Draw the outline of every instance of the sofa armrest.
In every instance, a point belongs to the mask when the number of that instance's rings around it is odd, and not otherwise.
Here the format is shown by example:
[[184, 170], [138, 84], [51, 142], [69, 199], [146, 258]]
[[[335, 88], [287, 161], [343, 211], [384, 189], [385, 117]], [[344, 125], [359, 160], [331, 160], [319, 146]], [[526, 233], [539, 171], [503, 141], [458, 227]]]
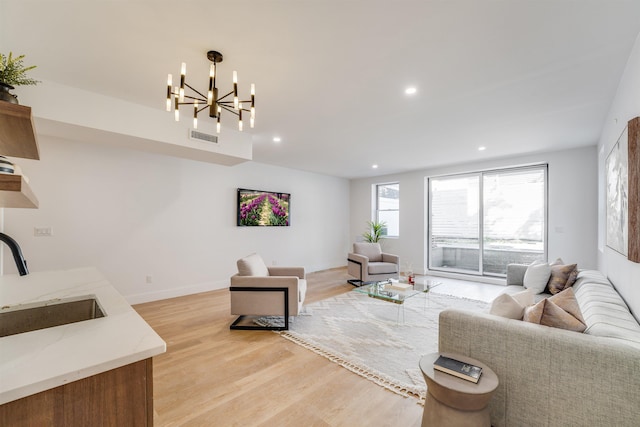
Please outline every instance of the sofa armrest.
[[305, 271], [304, 267], [292, 267], [276, 266], [272, 266], [268, 268], [270, 276], [294, 276], [300, 279], [305, 279]]
[[528, 264], [508, 264], [507, 267], [506, 285], [508, 286], [513, 285], [517, 285], [522, 286], [523, 284], [524, 276], [528, 267]]
[[369, 261], [368, 257], [359, 254], [353, 253], [348, 253], [348, 261], [347, 268], [348, 274], [360, 280], [367, 276]]
[[399, 265], [400, 263], [400, 257], [397, 255], [390, 254], [386, 253], [382, 253], [382, 261], [384, 262], [393, 263]]
[[363, 255], [354, 253], [348, 253], [348, 261], [352, 261], [357, 262], [364, 264], [368, 264], [369, 260], [369, 258]]
[[235, 275], [231, 277], [230, 286], [233, 287], [286, 287], [297, 292], [298, 282], [299, 278], [295, 276], [245, 276]]
[[491, 315], [486, 313], [470, 312], [448, 309], [439, 314], [439, 351], [455, 353], [475, 358], [487, 364], [499, 377], [499, 385], [490, 403], [491, 423], [495, 427], [526, 425], [552, 426], [561, 425], [586, 426], [633, 425], [633, 420], [637, 421], [637, 404], [640, 400], [640, 355], [638, 350], [618, 340], [588, 335]]
[[290, 315], [298, 315], [302, 304], [299, 302], [304, 300], [304, 295], [301, 295], [299, 284], [299, 278], [295, 276], [240, 276], [236, 274], [230, 278], [231, 310], [231, 314], [246, 315], [280, 315], [284, 313], [284, 301], [282, 291], [234, 291], [234, 288], [288, 288], [289, 312]]

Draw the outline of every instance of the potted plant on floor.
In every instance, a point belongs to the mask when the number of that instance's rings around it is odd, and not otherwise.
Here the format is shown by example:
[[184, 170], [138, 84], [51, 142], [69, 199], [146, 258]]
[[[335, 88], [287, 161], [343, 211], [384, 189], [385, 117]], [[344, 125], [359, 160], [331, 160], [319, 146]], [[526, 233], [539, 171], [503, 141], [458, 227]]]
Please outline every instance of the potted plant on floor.
[[11, 51], [8, 55], [0, 54], [0, 100], [16, 104], [18, 104], [17, 97], [9, 92], [15, 88], [14, 86], [27, 85], [35, 85], [39, 83], [37, 80], [27, 77], [27, 72], [37, 67], [35, 66], [23, 66], [23, 59], [25, 55], [14, 57]]

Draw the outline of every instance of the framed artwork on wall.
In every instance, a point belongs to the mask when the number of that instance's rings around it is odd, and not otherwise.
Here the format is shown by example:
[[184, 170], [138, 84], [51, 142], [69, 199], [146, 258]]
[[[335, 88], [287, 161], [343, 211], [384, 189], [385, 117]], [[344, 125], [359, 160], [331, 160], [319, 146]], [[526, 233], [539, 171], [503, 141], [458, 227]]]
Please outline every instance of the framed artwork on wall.
[[606, 191], [606, 242], [607, 246], [625, 256], [631, 261], [640, 263], [640, 117], [636, 117], [630, 121], [607, 157], [605, 165]]
[[628, 259], [633, 262], [640, 263], [640, 117], [636, 117], [628, 122], [628, 169], [629, 209], [629, 230], [628, 253]]
[[628, 129], [626, 126], [623, 132], [607, 157], [605, 166], [606, 176], [606, 242], [607, 246], [625, 256], [628, 254], [628, 157]]

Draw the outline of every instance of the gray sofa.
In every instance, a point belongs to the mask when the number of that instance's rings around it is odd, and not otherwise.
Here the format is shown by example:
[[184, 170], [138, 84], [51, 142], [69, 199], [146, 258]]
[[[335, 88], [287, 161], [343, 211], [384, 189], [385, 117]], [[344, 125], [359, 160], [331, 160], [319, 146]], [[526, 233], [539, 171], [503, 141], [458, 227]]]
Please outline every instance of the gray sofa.
[[[492, 426], [496, 427], [509, 426], [640, 426], [640, 326], [610, 282], [598, 271], [581, 271], [573, 288], [587, 326], [584, 334], [496, 316], [486, 313], [445, 310], [439, 316], [439, 350], [473, 357], [485, 363], [495, 371], [499, 378], [500, 384], [490, 404]], [[516, 275], [512, 272], [507, 292], [512, 293], [520, 289]]]

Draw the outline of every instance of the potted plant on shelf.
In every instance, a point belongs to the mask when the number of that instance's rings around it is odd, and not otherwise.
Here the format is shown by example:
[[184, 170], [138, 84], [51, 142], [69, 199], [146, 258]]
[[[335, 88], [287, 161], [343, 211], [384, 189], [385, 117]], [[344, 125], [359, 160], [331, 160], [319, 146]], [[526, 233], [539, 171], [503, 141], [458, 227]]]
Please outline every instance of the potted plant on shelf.
[[17, 97], [9, 92], [9, 91], [14, 89], [14, 86], [27, 85], [35, 85], [39, 83], [37, 80], [27, 77], [26, 73], [36, 67], [35, 65], [31, 66], [23, 66], [23, 59], [25, 55], [14, 57], [11, 51], [8, 56], [0, 53], [0, 100], [16, 104], [18, 104]]
[[372, 243], [378, 243], [387, 233], [386, 222], [382, 221], [368, 221], [367, 223], [368, 227], [368, 231], [362, 235], [365, 241]]

